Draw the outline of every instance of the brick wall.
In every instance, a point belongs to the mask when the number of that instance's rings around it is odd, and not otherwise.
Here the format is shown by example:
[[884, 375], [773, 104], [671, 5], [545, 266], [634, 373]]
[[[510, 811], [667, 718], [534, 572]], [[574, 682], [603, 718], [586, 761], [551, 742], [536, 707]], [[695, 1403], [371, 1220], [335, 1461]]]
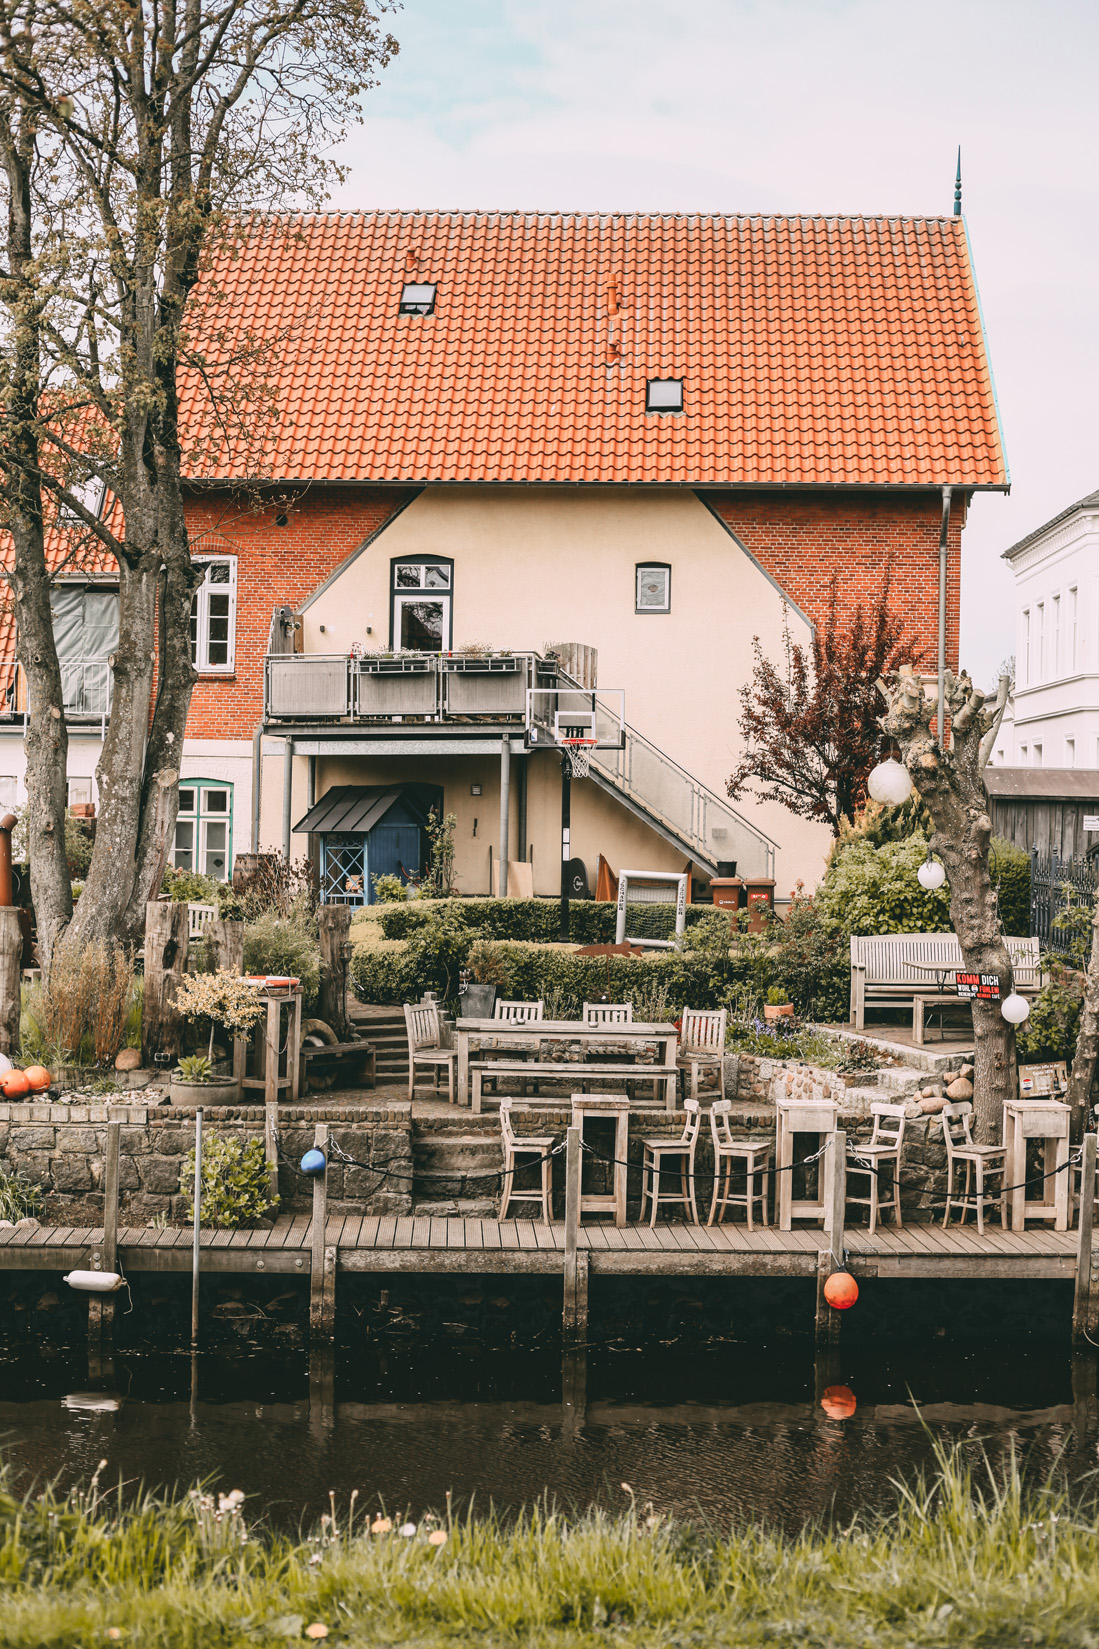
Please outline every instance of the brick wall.
[[211, 493], [190, 499], [187, 506], [187, 524], [192, 543], [208, 534], [207, 542], [198, 549], [238, 554], [238, 569], [235, 668], [233, 674], [201, 677], [193, 694], [187, 729], [191, 738], [249, 738], [263, 710], [263, 670], [273, 610], [284, 603], [296, 607], [358, 547], [382, 526], [415, 494], [410, 489], [363, 488], [324, 489], [308, 493], [288, 509], [286, 527], [275, 525], [276, 508], [258, 508]]
[[[938, 602], [938, 544], [941, 520], [941, 494], [932, 490], [909, 494], [795, 493], [726, 492], [702, 496], [796, 604], [817, 624], [826, 623], [832, 577], [837, 579], [841, 619], [860, 602], [867, 611], [879, 595], [885, 573], [892, 569], [890, 605], [917, 634], [928, 667], [933, 667], [937, 650]], [[947, 665], [955, 669], [958, 663], [961, 543], [965, 506], [956, 496], [952, 510], [948, 546], [947, 613]]]

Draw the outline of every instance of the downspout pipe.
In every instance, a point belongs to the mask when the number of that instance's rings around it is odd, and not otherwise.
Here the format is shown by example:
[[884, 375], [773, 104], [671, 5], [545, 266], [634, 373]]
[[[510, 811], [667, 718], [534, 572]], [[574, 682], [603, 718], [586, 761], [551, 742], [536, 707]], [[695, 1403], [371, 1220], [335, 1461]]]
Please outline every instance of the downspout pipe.
[[252, 808], [251, 831], [251, 851], [254, 856], [259, 853], [262, 773], [262, 745], [264, 729], [264, 724], [261, 720], [254, 732], [252, 743]]
[[937, 719], [937, 741], [940, 751], [943, 747], [944, 733], [946, 647], [946, 620], [948, 541], [953, 487], [945, 485], [942, 489], [942, 510], [939, 540], [939, 590], [937, 668], [938, 684]]

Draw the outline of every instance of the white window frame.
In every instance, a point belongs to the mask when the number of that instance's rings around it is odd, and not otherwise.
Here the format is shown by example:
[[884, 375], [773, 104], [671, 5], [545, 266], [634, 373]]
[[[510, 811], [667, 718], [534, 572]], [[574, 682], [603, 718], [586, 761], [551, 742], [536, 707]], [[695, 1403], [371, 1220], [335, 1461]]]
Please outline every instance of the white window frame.
[[1069, 674], [1075, 674], [1077, 669], [1077, 636], [1078, 614], [1078, 586], [1070, 586], [1069, 591]]
[[1027, 686], [1031, 685], [1031, 613], [1029, 607], [1023, 609], [1022, 615], [1023, 621], [1023, 668], [1022, 673], [1023, 685]]
[[[671, 564], [650, 561], [635, 564], [635, 614], [641, 616], [670, 613]], [[641, 597], [643, 575], [647, 573], [661, 573], [663, 577], [664, 599], [659, 605], [643, 604]]]
[[[232, 838], [234, 786], [230, 781], [182, 778], [178, 786], [181, 791], [190, 789], [195, 792], [195, 808], [193, 812], [177, 813], [176, 832], [180, 823], [191, 824], [194, 830], [191, 852], [193, 873], [213, 874], [205, 869], [208, 849], [207, 828], [210, 823], [222, 823], [226, 824], [225, 857], [225, 881], [230, 880], [232, 865]], [[203, 797], [211, 792], [226, 793], [227, 807], [224, 813], [207, 813], [203, 807]], [[174, 832], [171, 853], [172, 865], [176, 862], [177, 840]]]
[[[197, 611], [197, 626], [193, 662], [198, 675], [224, 675], [234, 673], [237, 606], [237, 556], [220, 554], [195, 557], [195, 564], [204, 566], [203, 581], [194, 592], [193, 602]], [[209, 661], [209, 594], [215, 587], [209, 583], [209, 569], [216, 564], [227, 564], [230, 573], [228, 586], [218, 587], [218, 594], [225, 588], [229, 596], [228, 639], [227, 662], [215, 664]]]

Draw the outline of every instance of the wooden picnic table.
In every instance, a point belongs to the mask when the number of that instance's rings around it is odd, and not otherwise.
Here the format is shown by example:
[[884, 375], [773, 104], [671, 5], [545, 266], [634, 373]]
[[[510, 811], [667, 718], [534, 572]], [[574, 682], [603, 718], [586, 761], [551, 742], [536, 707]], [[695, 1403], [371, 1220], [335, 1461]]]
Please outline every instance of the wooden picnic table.
[[[536, 1052], [542, 1042], [567, 1044], [574, 1041], [622, 1052], [624, 1061], [641, 1044], [654, 1041], [660, 1044], [658, 1064], [674, 1068], [678, 1043], [676, 1027], [670, 1023], [635, 1022], [627, 1025], [590, 1025], [580, 1021], [544, 1021], [521, 1024], [492, 1019], [458, 1018], [456, 1026], [457, 1070], [457, 1103], [465, 1107], [470, 1105], [469, 1062], [472, 1043], [483, 1050]], [[663, 1078], [666, 1084], [666, 1109], [675, 1109], [675, 1076]], [[609, 1076], [623, 1076], [625, 1070], [610, 1064], [607, 1069]], [[636, 1066], [637, 1080], [644, 1080], [645, 1066]], [[563, 1077], [567, 1076], [570, 1064], [563, 1060], [560, 1069]]]

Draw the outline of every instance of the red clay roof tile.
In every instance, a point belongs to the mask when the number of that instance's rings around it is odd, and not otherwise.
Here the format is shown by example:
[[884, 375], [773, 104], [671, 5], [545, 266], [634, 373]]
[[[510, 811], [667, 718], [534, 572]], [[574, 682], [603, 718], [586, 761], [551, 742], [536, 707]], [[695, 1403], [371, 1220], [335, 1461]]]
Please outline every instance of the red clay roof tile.
[[[283, 412], [268, 436], [262, 473], [281, 480], [662, 483], [676, 485], [1007, 485], [1007, 472], [966, 234], [961, 219], [791, 218], [377, 212], [257, 219], [240, 246], [215, 258], [213, 274], [225, 300], [211, 305], [211, 337], [203, 339], [201, 287], [193, 342], [214, 358], [258, 335], [271, 345], [265, 370]], [[397, 314], [411, 248], [419, 253], [415, 279], [438, 285], [434, 315]], [[682, 414], [645, 413], [645, 381], [656, 376], [685, 378]], [[207, 416], [201, 385], [185, 382], [183, 425], [198, 428]], [[229, 453], [210, 478], [244, 478], [249, 472]], [[619, 313], [608, 315], [607, 282], [616, 280]]]

